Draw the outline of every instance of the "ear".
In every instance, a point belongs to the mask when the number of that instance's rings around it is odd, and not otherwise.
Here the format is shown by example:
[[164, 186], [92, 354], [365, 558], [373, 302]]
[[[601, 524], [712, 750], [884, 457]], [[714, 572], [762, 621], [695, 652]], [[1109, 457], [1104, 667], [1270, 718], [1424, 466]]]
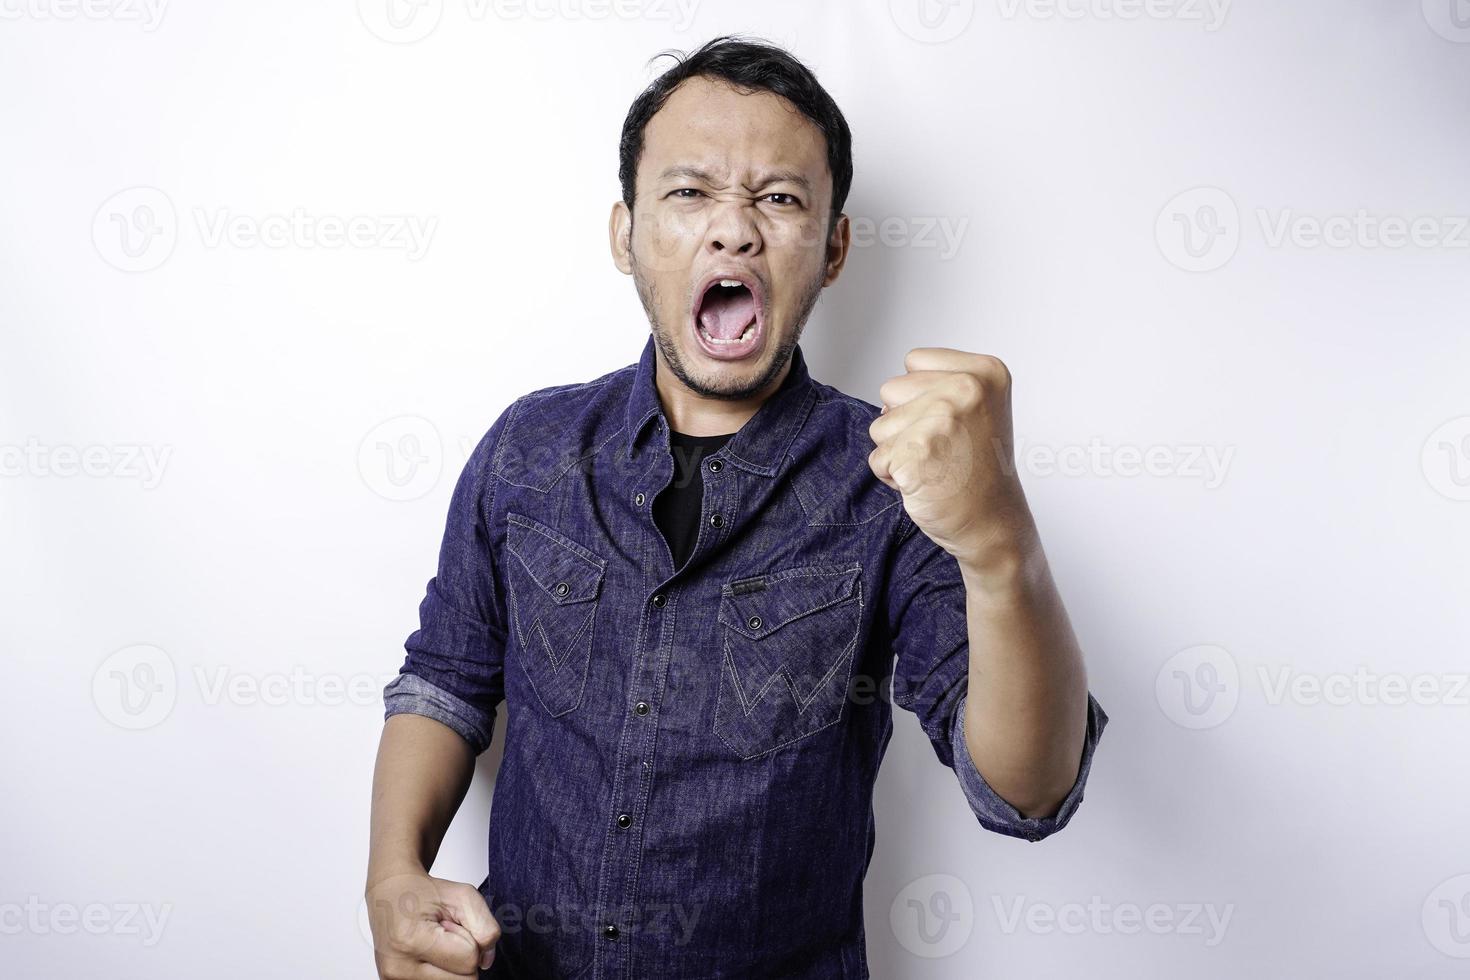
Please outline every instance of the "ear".
[[843, 212], [833, 224], [827, 243], [826, 272], [823, 285], [830, 285], [837, 280], [843, 268], [850, 249], [851, 239], [850, 219]]
[[631, 241], [632, 217], [625, 203], [620, 200], [613, 205], [609, 221], [609, 242], [615, 266], [625, 275], [631, 275], [633, 270]]

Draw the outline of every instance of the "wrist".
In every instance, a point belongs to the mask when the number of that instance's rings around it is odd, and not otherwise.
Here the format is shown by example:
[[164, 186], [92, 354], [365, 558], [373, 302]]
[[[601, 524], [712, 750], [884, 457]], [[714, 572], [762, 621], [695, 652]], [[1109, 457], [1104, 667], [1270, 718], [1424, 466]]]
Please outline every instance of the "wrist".
[[1045, 563], [1038, 536], [1029, 523], [1023, 527], [1011, 528], [990, 534], [980, 543], [962, 550], [957, 559], [967, 592], [973, 596], [992, 597], [1008, 597], [1027, 590]]
[[418, 877], [428, 875], [428, 870], [424, 863], [416, 857], [405, 851], [379, 857], [375, 856], [370, 858], [367, 875], [366, 890], [370, 892], [381, 883], [395, 877], [408, 876]]

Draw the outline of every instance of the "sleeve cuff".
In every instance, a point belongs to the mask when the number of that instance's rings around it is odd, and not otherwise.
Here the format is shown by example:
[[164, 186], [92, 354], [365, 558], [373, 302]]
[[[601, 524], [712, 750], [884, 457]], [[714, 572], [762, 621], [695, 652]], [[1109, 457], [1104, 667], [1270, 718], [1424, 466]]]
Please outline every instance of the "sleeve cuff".
[[486, 750], [492, 742], [495, 717], [494, 710], [484, 711], [415, 674], [402, 672], [384, 688], [385, 720], [395, 714], [410, 713], [432, 718], [452, 729], [469, 743], [476, 755]]
[[958, 701], [956, 722], [950, 727], [955, 771], [966, 798], [981, 826], [990, 831], [1036, 842], [1062, 829], [1068, 822], [1081, 801], [1096, 746], [1109, 718], [1089, 691], [1087, 728], [1077, 778], [1055, 814], [1044, 818], [1027, 818], [988, 785], [976, 767], [966, 745], [964, 724], [967, 693]]

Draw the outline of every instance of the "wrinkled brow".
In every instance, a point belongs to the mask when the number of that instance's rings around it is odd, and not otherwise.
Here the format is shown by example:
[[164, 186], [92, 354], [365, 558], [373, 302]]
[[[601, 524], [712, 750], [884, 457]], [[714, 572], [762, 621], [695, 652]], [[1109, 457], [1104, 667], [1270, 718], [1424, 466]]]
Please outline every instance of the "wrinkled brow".
[[[795, 184], [807, 191], [811, 191], [811, 184], [808, 178], [796, 171], [784, 170], [758, 173], [752, 182], [743, 185], [749, 190], [780, 182], [786, 182]], [[696, 180], [711, 186], [720, 187], [725, 186], [715, 175], [697, 166], [677, 165], [665, 169], [660, 175], [660, 180], [664, 181], [680, 178], [686, 178]]]

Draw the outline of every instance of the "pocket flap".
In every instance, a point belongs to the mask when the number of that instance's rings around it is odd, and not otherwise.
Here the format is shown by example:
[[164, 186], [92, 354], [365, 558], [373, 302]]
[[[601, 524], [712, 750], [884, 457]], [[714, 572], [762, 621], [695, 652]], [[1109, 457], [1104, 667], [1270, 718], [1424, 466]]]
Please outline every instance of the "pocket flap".
[[725, 583], [722, 588], [719, 621], [753, 641], [763, 639], [795, 620], [848, 599], [854, 594], [861, 572], [860, 564], [849, 567], [811, 566], [783, 570], [765, 575], [747, 576]]
[[588, 601], [596, 596], [606, 568], [605, 561], [553, 528], [519, 514], [508, 513], [507, 547], [519, 560], [532, 579], [558, 604], [564, 604]]

